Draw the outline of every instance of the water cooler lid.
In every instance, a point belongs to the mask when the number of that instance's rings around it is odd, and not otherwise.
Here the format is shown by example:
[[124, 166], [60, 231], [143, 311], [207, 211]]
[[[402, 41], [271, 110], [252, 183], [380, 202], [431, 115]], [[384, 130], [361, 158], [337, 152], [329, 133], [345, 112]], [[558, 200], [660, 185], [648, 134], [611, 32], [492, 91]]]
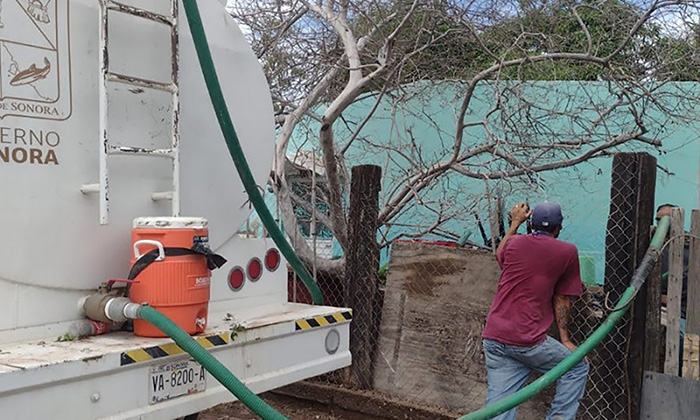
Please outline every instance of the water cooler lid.
[[207, 228], [208, 224], [207, 220], [205, 218], [197, 217], [140, 217], [133, 220], [133, 229], [203, 229]]

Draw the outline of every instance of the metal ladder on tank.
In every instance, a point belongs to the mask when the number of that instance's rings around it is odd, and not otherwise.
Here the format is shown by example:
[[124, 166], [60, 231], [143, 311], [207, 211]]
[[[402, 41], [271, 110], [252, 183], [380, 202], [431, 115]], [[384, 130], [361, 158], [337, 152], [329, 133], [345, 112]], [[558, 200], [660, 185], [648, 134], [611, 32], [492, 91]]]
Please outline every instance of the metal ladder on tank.
[[[110, 0], [100, 0], [100, 33], [99, 56], [100, 67], [99, 106], [100, 144], [99, 151], [99, 183], [83, 184], [80, 189], [83, 194], [99, 193], [99, 223], [106, 226], [109, 222], [109, 180], [108, 157], [113, 155], [137, 156], [166, 158], [172, 160], [173, 180], [171, 191], [151, 193], [152, 201], [172, 200], [172, 216], [180, 216], [180, 170], [179, 147], [180, 136], [179, 125], [180, 100], [179, 95], [179, 58], [178, 35], [178, 18], [179, 0], [171, 0], [170, 17]], [[107, 87], [110, 82], [123, 84], [131, 86], [168, 92], [172, 95], [171, 112], [171, 146], [167, 149], [152, 149], [139, 147], [117, 146], [110, 143], [108, 119], [108, 98]], [[116, 73], [109, 70], [108, 35], [109, 13], [113, 11], [152, 21], [169, 27], [171, 32], [172, 69], [170, 83], [164, 83]]]

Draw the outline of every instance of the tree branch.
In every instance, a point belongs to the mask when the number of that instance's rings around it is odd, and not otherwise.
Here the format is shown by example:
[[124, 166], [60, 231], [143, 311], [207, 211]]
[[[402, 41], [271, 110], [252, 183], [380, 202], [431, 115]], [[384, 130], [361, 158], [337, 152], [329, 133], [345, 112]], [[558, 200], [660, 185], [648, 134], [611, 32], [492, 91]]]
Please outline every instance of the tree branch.
[[286, 21], [281, 29], [275, 36], [271, 41], [264, 45], [258, 56], [259, 59], [265, 56], [269, 51], [293, 25], [307, 13], [308, 9], [304, 7], [296, 13], [296, 14]]
[[457, 172], [472, 178], [479, 179], [497, 179], [510, 178], [528, 174], [541, 172], [573, 166], [584, 161], [597, 157], [600, 153], [616, 147], [633, 139], [637, 139], [643, 136], [644, 132], [636, 132], [617, 136], [605, 143], [590, 149], [574, 158], [549, 163], [529, 168], [521, 168], [505, 172], [491, 172], [485, 173], [472, 171], [465, 168], [461, 165], [453, 165], [452, 169]]

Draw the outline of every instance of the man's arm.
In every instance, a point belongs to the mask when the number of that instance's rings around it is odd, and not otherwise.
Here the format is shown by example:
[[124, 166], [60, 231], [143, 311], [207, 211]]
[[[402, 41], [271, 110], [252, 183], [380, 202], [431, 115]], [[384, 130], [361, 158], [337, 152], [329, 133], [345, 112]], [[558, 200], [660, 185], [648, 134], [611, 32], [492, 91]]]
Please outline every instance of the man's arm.
[[523, 203], [519, 203], [514, 206], [511, 215], [511, 223], [508, 231], [503, 238], [499, 244], [497, 251], [498, 256], [503, 250], [507, 241], [516, 234], [519, 227], [523, 223], [531, 216], [532, 212], [527, 205]]
[[573, 352], [577, 347], [570, 339], [568, 329], [568, 325], [571, 309], [571, 300], [570, 296], [562, 295], [555, 295], [553, 301], [554, 312], [560, 339], [563, 345]]

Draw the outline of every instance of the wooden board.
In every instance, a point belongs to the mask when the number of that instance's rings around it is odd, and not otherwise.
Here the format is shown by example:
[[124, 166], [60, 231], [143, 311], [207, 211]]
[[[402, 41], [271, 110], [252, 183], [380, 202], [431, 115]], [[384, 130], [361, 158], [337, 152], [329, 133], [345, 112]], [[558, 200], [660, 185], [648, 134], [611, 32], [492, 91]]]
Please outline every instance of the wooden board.
[[691, 235], [690, 242], [688, 276], [687, 319], [686, 331], [693, 334], [700, 334], [700, 239], [695, 238], [700, 236], [700, 210], [694, 209], [691, 215]]
[[669, 267], [668, 290], [667, 313], [666, 356], [665, 358], [664, 373], [671, 375], [679, 375], [680, 337], [681, 300], [682, 288], [683, 266], [683, 259], [685, 239], [681, 236], [684, 234], [684, 212], [682, 208], [673, 208], [671, 218], [671, 225], [670, 234], [673, 239], [669, 245]]
[[[482, 406], [486, 396], [486, 371], [481, 343], [481, 332], [496, 289], [500, 271], [492, 254], [488, 252], [410, 243], [395, 243], [392, 248], [392, 255], [385, 295], [374, 379], [374, 385], [377, 390], [463, 413], [470, 412]], [[545, 417], [552, 389], [518, 408], [518, 419], [541, 419]]]
[[689, 380], [674, 376], [650, 372], [645, 372], [643, 387], [641, 409], [641, 419], [647, 420], [700, 420], [700, 382]]
[[700, 380], [700, 337], [696, 334], [686, 332], [684, 339], [683, 348], [682, 373], [682, 377], [689, 379], [696, 380]]
[[700, 222], [700, 210], [694, 209], [691, 214], [691, 233], [694, 237], [690, 238], [688, 277], [688, 288], [685, 337], [684, 342], [682, 373], [682, 377], [696, 380], [700, 379], [700, 344], [700, 242]]

